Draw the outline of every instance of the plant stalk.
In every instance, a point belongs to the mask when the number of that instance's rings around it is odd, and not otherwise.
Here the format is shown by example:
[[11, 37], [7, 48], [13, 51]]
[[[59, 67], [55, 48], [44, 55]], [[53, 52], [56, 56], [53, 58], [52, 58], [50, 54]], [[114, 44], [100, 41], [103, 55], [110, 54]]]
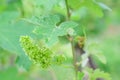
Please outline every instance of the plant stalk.
[[74, 49], [74, 43], [72, 39], [71, 43], [72, 51], [73, 58], [73, 62], [75, 73], [75, 80], [77, 80], [77, 79], [78, 75], [77, 77], [78, 73], [78, 66], [76, 64], [76, 57]]
[[[74, 44], [73, 37], [69, 36], [69, 37], [71, 44], [72, 51], [73, 59], [73, 64], [75, 71], [75, 80], [77, 80], [77, 76], [78, 70], [76, 63], [76, 57], [74, 49]], [[71, 20], [70, 19], [70, 15], [71, 17], [70, 12], [69, 5], [68, 4], [68, 0], [65, 0], [66, 9], [66, 13], [67, 21]]]
[[71, 14], [70, 16], [70, 10], [68, 4], [68, 0], [65, 0], [66, 9], [67, 17], [68, 22], [70, 19]]

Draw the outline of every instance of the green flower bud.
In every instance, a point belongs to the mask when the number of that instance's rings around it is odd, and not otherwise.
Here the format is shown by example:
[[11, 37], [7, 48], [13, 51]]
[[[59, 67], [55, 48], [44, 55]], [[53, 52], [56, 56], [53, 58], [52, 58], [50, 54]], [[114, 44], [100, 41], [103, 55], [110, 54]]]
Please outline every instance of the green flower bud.
[[58, 55], [56, 56], [55, 57], [55, 64], [60, 65], [65, 61], [65, 56], [63, 55]]
[[27, 56], [28, 55], [30, 59], [31, 60], [35, 63], [39, 63], [40, 64], [42, 68], [46, 68], [50, 66], [52, 61], [52, 51], [48, 48], [45, 47], [39, 48], [30, 37], [26, 36], [21, 36], [20, 38], [20, 42], [22, 47], [24, 50]]

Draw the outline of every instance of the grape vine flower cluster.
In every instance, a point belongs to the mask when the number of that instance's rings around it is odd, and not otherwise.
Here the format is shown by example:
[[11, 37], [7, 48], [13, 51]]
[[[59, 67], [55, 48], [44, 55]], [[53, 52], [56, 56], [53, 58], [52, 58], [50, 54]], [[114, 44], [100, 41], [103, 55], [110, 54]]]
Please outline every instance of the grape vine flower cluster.
[[20, 41], [21, 45], [24, 50], [27, 56], [28, 55], [30, 59], [30, 60], [34, 62], [35, 63], [40, 63], [40, 64], [42, 68], [46, 68], [50, 66], [52, 61], [51, 62], [52, 58], [52, 51], [48, 48], [45, 47], [39, 48], [29, 36], [21, 36]]
[[60, 65], [66, 60], [65, 56], [61, 54], [59, 55], [57, 55], [54, 57], [55, 61], [54, 60], [55, 64]]

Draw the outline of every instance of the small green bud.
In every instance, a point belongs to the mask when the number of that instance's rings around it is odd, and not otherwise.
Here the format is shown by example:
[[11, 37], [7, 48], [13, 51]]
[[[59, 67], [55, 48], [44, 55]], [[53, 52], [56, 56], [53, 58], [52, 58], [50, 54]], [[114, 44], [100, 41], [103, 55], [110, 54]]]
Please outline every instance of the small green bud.
[[35, 63], [39, 63], [40, 64], [42, 68], [46, 68], [50, 66], [52, 61], [52, 51], [48, 48], [44, 47], [40, 48], [36, 45], [30, 37], [26, 36], [21, 36], [20, 39], [21, 46], [22, 46], [27, 56], [28, 55], [30, 59], [31, 60]]
[[55, 56], [55, 64], [60, 65], [65, 61], [65, 56], [61, 54], [62, 55], [59, 55]]

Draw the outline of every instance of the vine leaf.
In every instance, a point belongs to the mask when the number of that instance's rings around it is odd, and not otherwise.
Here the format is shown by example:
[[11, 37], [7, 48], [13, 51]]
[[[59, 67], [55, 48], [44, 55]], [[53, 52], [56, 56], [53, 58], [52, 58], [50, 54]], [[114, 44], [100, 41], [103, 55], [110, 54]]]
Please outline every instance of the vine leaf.
[[28, 58], [28, 56], [23, 53], [21, 53], [21, 55], [17, 57], [16, 62], [16, 64], [20, 66], [21, 67], [26, 68], [24, 69], [29, 70], [31, 65], [32, 65], [32, 61]]
[[68, 0], [68, 3], [71, 8], [75, 9], [79, 9], [79, 8], [81, 5], [80, 1], [81, 2], [80, 0]]
[[87, 51], [93, 56], [97, 57], [98, 60], [104, 64], [108, 63], [107, 62], [105, 56], [104, 57], [103, 52], [101, 47], [103, 47], [98, 43], [95, 42], [93, 43], [88, 44], [88, 46]]
[[17, 61], [17, 65], [18, 63], [21, 67], [22, 66], [27, 69], [30, 67], [30, 63], [31, 63], [27, 56], [25, 55], [21, 47], [20, 48], [19, 37], [22, 35], [32, 35], [31, 33], [34, 28], [33, 27], [33, 26], [22, 21], [18, 21], [16, 20], [19, 16], [19, 14], [18, 13], [13, 11], [14, 12], [5, 12], [0, 15], [0, 47], [1, 47], [6, 50], [11, 52], [12, 53], [17, 53], [15, 54], [19, 55], [19, 59]]
[[70, 33], [74, 33], [70, 30], [73, 29], [76, 27], [77, 27], [78, 24], [72, 21], [67, 21], [62, 23], [58, 25], [58, 24], [60, 21], [60, 20], [59, 16], [55, 15], [48, 15], [50, 16], [41, 17], [43, 18], [39, 19], [40, 26], [39, 26], [36, 28], [35, 28], [33, 32], [38, 36], [39, 36], [40, 39], [42, 39], [46, 40], [47, 45], [50, 46], [54, 45], [58, 40], [59, 35], [60, 36], [63, 36], [69, 34]]
[[89, 10], [93, 13], [95, 13], [93, 14], [99, 17], [102, 17], [103, 16], [103, 12], [101, 7], [95, 2], [91, 0], [87, 0], [89, 1], [83, 1], [83, 5], [89, 9], [87, 10]]
[[[37, 0], [34, 2], [38, 3], [36, 5], [40, 7], [38, 8], [44, 9], [44, 11], [48, 12], [49, 11], [53, 8], [55, 4], [58, 4], [59, 0], [43, 0], [45, 1], [41, 0]], [[48, 4], [49, 4], [49, 5], [48, 6]]]
[[[75, 10], [77, 9], [77, 10], [81, 8], [81, 9], [84, 8], [86, 9], [87, 7], [87, 10], [90, 10], [88, 11], [98, 17], [103, 17], [103, 15], [104, 15], [102, 10], [104, 9], [109, 10], [111, 9], [102, 3], [98, 2], [94, 0], [68, 0], [68, 3], [71, 8]], [[79, 12], [78, 11], [78, 13], [79, 13]], [[79, 15], [78, 16], [79, 18]]]
[[105, 56], [101, 53], [97, 53], [93, 55], [96, 56], [99, 60], [100, 61], [104, 64], [108, 63], [107, 62]]
[[104, 73], [106, 72], [102, 71], [99, 69], [94, 70], [90, 69], [91, 70], [88, 70], [90, 78], [90, 80], [96, 80], [97, 78], [101, 78], [107, 80], [111, 80], [110, 74], [108, 73]]
[[102, 8], [109, 11], [112, 11], [112, 9], [108, 7], [108, 6], [103, 3], [99, 2], [96, 3]]
[[84, 74], [85, 73], [78, 72], [78, 80], [83, 80]]

